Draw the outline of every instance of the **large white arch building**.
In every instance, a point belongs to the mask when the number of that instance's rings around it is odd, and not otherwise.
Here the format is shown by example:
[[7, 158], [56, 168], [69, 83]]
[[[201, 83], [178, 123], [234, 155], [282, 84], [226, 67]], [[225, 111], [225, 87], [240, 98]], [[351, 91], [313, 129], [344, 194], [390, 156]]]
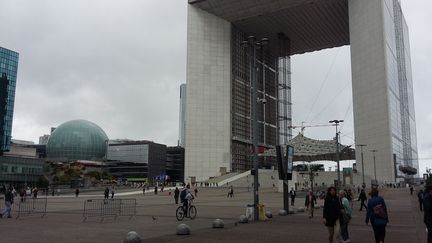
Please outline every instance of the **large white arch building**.
[[[270, 38], [270, 43], [262, 50], [257, 50], [258, 98], [267, 100], [258, 104], [259, 122], [259, 147], [270, 148], [279, 143], [285, 143], [291, 136], [291, 99], [290, 56], [328, 48], [350, 45], [351, 51], [355, 143], [368, 145], [365, 151], [376, 149], [376, 171], [380, 181], [394, 182], [402, 174], [398, 166], [408, 166], [418, 169], [416, 135], [408, 28], [402, 13], [399, 0], [198, 0], [188, 0], [187, 81], [186, 147], [185, 178], [191, 180], [204, 180], [227, 171], [242, 171], [251, 168], [250, 129], [250, 55], [240, 44], [250, 35]], [[374, 175], [372, 153], [366, 152], [365, 157], [365, 174]], [[272, 161], [261, 161], [263, 167]], [[361, 158], [358, 150], [356, 158]]]

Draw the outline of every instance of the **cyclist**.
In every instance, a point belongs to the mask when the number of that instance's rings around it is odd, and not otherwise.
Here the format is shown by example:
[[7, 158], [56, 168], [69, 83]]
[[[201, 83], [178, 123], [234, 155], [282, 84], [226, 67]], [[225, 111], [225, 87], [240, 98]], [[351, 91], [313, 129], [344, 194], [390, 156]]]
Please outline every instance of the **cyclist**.
[[190, 202], [194, 197], [191, 192], [190, 189], [190, 185], [188, 184], [182, 191], [180, 194], [180, 198], [182, 205], [183, 203], [183, 208], [186, 218], [188, 215], [188, 210]]

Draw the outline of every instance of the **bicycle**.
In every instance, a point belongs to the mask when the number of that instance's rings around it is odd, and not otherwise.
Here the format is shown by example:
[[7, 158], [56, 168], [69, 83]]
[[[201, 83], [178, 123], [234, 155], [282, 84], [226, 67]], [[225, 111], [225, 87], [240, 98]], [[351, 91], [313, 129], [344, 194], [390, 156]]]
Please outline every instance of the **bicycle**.
[[176, 210], [176, 217], [178, 221], [182, 221], [185, 217], [192, 219], [191, 220], [195, 219], [197, 212], [196, 207], [193, 205], [192, 204], [193, 200], [189, 200], [188, 205], [188, 212], [186, 215], [185, 209], [183, 205], [178, 207]]

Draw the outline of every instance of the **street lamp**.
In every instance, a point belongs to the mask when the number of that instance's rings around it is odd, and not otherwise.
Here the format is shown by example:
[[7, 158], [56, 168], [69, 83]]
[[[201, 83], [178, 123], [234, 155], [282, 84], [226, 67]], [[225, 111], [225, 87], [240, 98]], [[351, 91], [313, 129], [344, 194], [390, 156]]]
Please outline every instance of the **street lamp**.
[[340, 167], [339, 150], [339, 136], [338, 127], [339, 123], [345, 122], [342, 120], [332, 120], [328, 122], [330, 123], [334, 123], [334, 125], [336, 128], [336, 140], [335, 138], [336, 144], [336, 154], [337, 172], [337, 181], [338, 183], [337, 188], [340, 189], [340, 181], [341, 183], [340, 176]]
[[376, 158], [375, 153], [379, 151], [375, 149], [370, 151], [373, 153], [374, 168], [374, 178], [376, 183], [377, 183], [376, 170]]
[[357, 147], [358, 145], [361, 149], [361, 155], [362, 171], [362, 185], [365, 185], [365, 181], [364, 168], [364, 162], [363, 151], [363, 147], [368, 146], [364, 144], [358, 144]]
[[[258, 103], [257, 94], [257, 77], [256, 73], [257, 69], [256, 64], [256, 50], [265, 46], [268, 42], [268, 38], [263, 38], [257, 42], [255, 36], [250, 36], [240, 44], [243, 46], [248, 48], [250, 53], [249, 57], [250, 57], [249, 67], [251, 83], [251, 93], [252, 91], [251, 100], [251, 108], [252, 130], [252, 135], [253, 157], [254, 185], [254, 204], [255, 208], [254, 213], [254, 219], [257, 220], [259, 219], [258, 208], [259, 201], [258, 184], [258, 156], [257, 152], [258, 144], [258, 124], [257, 101]], [[262, 60], [263, 64], [264, 66], [264, 60]]]

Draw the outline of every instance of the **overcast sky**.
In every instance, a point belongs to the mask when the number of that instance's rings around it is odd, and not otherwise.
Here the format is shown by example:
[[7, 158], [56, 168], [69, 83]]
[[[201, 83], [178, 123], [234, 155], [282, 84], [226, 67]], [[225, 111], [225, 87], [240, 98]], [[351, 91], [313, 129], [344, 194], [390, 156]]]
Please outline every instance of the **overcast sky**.
[[[178, 135], [179, 85], [186, 82], [186, 0], [38, 0], [0, 0], [0, 46], [17, 51], [20, 55], [13, 126], [13, 138], [36, 141], [40, 135], [49, 134], [50, 128], [72, 119], [86, 119], [100, 125], [110, 138], [146, 139], [169, 145], [177, 144]], [[324, 124], [333, 119], [345, 119], [342, 129], [342, 143], [350, 145], [354, 143], [353, 138], [352, 99], [349, 47], [342, 47], [293, 57], [292, 67], [293, 75], [293, 114], [294, 124], [300, 124], [303, 120], [308, 125]], [[432, 33], [429, 28], [432, 21], [432, 0], [402, 0], [402, 5], [410, 30], [410, 37], [416, 111], [419, 157], [423, 159], [420, 164], [422, 173], [425, 167], [432, 167], [432, 149], [432, 133], [427, 132], [432, 126], [432, 112], [430, 99], [432, 70]], [[334, 127], [308, 128], [305, 135], [321, 139], [333, 139]]]

